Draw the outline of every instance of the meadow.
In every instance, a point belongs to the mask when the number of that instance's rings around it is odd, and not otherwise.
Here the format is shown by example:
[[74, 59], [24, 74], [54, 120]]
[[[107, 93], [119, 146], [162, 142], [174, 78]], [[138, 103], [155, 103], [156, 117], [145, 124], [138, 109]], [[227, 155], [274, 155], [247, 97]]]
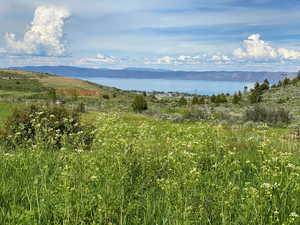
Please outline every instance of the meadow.
[[300, 224], [300, 180], [299, 141], [287, 137], [289, 130], [269, 127], [265, 124], [253, 126], [240, 125], [236, 126], [222, 126], [212, 122], [178, 123], [156, 120], [147, 116], [130, 113], [99, 113], [84, 115], [84, 121], [92, 121], [96, 128], [96, 136], [90, 151], [85, 151], [79, 147], [70, 148], [63, 146], [58, 150], [41, 148], [37, 145], [25, 148], [21, 147], [9, 150], [1, 145], [0, 156], [0, 224], [61, 224], [150, 225], [154, 224], [165, 225], [216, 224], [251, 224], [255, 225], [272, 224]]

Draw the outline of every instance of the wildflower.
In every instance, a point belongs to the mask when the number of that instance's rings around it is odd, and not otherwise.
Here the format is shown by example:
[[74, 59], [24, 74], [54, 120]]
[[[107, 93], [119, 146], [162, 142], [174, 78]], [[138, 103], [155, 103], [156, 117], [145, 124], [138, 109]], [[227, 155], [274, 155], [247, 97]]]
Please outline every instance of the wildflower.
[[272, 188], [272, 184], [268, 183], [263, 183], [261, 186], [261, 188], [270, 189]]
[[93, 175], [92, 177], [91, 175], [91, 180], [96, 180], [97, 178], [97, 176]]
[[288, 163], [287, 167], [293, 169], [295, 168], [295, 165], [291, 163]]
[[295, 212], [292, 212], [290, 215], [290, 217], [295, 217], [296, 218], [300, 216]]

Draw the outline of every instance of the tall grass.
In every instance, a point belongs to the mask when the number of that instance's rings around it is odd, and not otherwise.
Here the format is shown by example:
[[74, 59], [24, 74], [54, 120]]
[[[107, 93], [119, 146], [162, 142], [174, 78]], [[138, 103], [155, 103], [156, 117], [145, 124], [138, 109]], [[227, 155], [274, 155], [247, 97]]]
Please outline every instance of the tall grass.
[[300, 179], [299, 144], [292, 140], [288, 141], [281, 138], [281, 130], [269, 128], [265, 126], [249, 129], [240, 127], [232, 128], [225, 128], [203, 123], [181, 124], [153, 120], [142, 116], [111, 114], [100, 114], [97, 119], [98, 133], [92, 151], [82, 152], [65, 149], [58, 152], [44, 151], [37, 149], [17, 149], [11, 153], [2, 148], [0, 156], [0, 224], [110, 224], [134, 225], [151, 224], [179, 225], [202, 224], [300, 224]]

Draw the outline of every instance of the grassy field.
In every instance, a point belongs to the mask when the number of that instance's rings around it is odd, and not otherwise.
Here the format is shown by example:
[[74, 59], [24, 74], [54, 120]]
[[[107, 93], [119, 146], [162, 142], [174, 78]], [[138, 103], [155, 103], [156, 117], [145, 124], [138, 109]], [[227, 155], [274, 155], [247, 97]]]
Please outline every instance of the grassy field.
[[91, 151], [84, 151], [64, 148], [56, 152], [41, 150], [35, 146], [30, 149], [18, 149], [8, 152], [3, 148], [0, 152], [0, 224], [106, 224], [150, 225], [155, 224], [181, 225], [200, 224], [261, 224], [300, 224], [300, 178], [299, 141], [285, 138], [288, 130], [263, 126], [249, 128], [244, 126], [224, 127], [206, 123], [184, 123], [178, 124], [165, 121], [157, 121], [143, 115], [111, 113], [87, 115], [88, 122], [92, 119], [97, 126], [97, 135]]
[[[132, 104], [134, 97], [138, 94], [77, 80], [42, 74], [18, 71], [0, 71], [0, 154], [0, 224], [20, 224], [24, 225], [47, 224], [81, 225], [86, 224], [115, 225], [213, 225], [217, 224], [230, 225], [279, 225], [300, 224], [300, 144], [299, 137], [295, 135], [295, 128], [299, 127], [299, 83], [264, 91], [262, 103], [250, 104], [248, 98], [249, 93], [243, 94], [239, 104], [233, 104], [231, 100], [233, 96], [227, 96], [228, 102], [219, 104], [211, 102], [199, 105], [192, 105], [190, 99], [183, 105], [176, 96], [158, 99], [150, 95], [145, 96], [149, 108], [143, 113], [137, 114], [133, 113]], [[257, 123], [245, 120], [245, 111], [258, 106], [265, 107], [258, 112], [256, 117], [270, 117], [273, 127], [262, 122]], [[3, 125], [15, 108], [21, 108], [33, 103], [37, 105], [27, 118], [25, 111], [9, 121], [13, 131]], [[75, 109], [82, 103], [85, 107], [85, 113], [80, 114], [80, 119], [73, 120], [70, 114], [63, 114], [64, 110]], [[57, 98], [65, 101], [63, 108], [58, 108], [48, 96], [49, 88], [56, 88]], [[282, 107], [292, 113], [292, 118], [287, 122], [278, 117], [282, 111], [264, 110]], [[50, 110], [52, 106], [63, 110]], [[35, 79], [32, 86], [30, 80]], [[89, 140], [94, 140], [91, 146]], [[72, 96], [74, 90], [78, 91]]]

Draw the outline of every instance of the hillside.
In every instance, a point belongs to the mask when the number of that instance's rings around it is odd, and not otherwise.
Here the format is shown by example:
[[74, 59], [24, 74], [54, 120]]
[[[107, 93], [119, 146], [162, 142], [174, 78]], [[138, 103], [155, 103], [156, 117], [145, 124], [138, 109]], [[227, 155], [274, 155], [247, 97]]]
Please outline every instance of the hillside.
[[292, 77], [296, 75], [296, 73], [274, 72], [269, 72], [261, 71], [263, 72], [240, 71], [205, 71], [201, 72], [193, 71], [175, 71], [153, 70], [138, 68], [132, 68], [116, 70], [110, 69], [99, 69], [83, 68], [64, 66], [40, 66], [34, 67], [17, 67], [13, 69], [54, 74], [70, 77], [78, 77], [82, 78], [87, 77], [96, 77], [117, 78], [121, 78], [152, 79], [167, 79], [190, 80], [198, 80], [221, 81], [241, 81], [250, 82], [262, 81], [266, 78], [272, 82], [276, 82], [283, 78], [283, 73], [285, 77], [286, 76]]
[[60, 76], [41, 73], [18, 70], [0, 70], [0, 77], [3, 88], [7, 87], [7, 83], [14, 86], [14, 83], [18, 84], [26, 89], [27, 83], [20, 83], [23, 82], [30, 82], [30, 83], [34, 82], [36, 86], [40, 87], [42, 91], [42, 89], [50, 88], [61, 89], [76, 89], [81, 90], [100, 91], [105, 92], [118, 90], [113, 88], [107, 87], [89, 82], [73, 78], [69, 78]]
[[131, 102], [136, 93], [124, 91], [115, 88], [97, 84], [87, 81], [71, 78], [41, 73], [16, 70], [0, 70], [0, 101], [17, 104], [36, 104], [34, 103], [43, 104], [47, 104], [55, 102], [65, 103], [66, 107], [75, 108], [80, 104], [85, 104], [85, 111], [129, 111], [131, 108]]
[[[133, 98], [136, 94], [73, 79], [42, 74], [19, 71], [1, 71], [0, 89], [8, 95], [0, 101], [0, 175], [0, 224], [122, 224], [126, 225], [155, 224], [171, 225], [176, 224], [225, 224], [300, 224], [300, 209], [299, 140], [285, 124], [281, 127], [271, 127], [283, 122], [278, 111], [268, 111], [271, 107], [289, 109], [300, 109], [298, 100], [300, 82], [292, 82], [285, 85], [264, 90], [261, 103], [249, 103], [250, 92], [241, 94], [239, 103], [233, 104], [234, 96], [169, 96], [159, 99], [147, 93], [148, 109], [143, 113], [133, 113], [131, 106]], [[248, 123], [244, 117], [246, 111], [257, 106], [265, 107], [263, 113], [273, 119], [257, 123]], [[108, 96], [68, 96], [58, 91], [67, 89], [105, 91]], [[46, 97], [50, 88], [55, 88], [59, 99], [64, 99], [66, 107], [56, 107]], [[65, 108], [76, 108], [82, 103], [88, 106], [88, 114], [84, 109], [78, 114]], [[3, 119], [9, 116], [15, 107], [24, 107], [12, 115], [3, 128]], [[26, 107], [22, 106], [28, 101], [38, 104]], [[18, 88], [9, 93], [9, 88]], [[201, 99], [196, 102], [194, 97]]]
[[[261, 122], [265, 122], [271, 125], [286, 125], [289, 121], [289, 125], [294, 127], [300, 125], [300, 82], [290, 82], [289, 84], [270, 88], [261, 92], [262, 101], [257, 103], [251, 103], [249, 97], [252, 93], [250, 90], [246, 93], [241, 94], [240, 99], [234, 104], [234, 95], [203, 96], [178, 94], [148, 93], [144, 96], [147, 102], [147, 109], [144, 113], [160, 120], [169, 120], [178, 122], [203, 120], [208, 121], [216, 121], [223, 124], [242, 124], [248, 121]], [[132, 105], [134, 97], [139, 93], [124, 91], [114, 88], [96, 84], [86, 81], [42, 73], [14, 70], [0, 70], [0, 100], [16, 103], [38, 103], [46, 104], [53, 103], [53, 98], [57, 101], [64, 102], [66, 106], [74, 109], [81, 104], [85, 105], [84, 112], [133, 112]], [[256, 115], [251, 110], [261, 106], [263, 115]], [[283, 118], [286, 113], [290, 115], [288, 120]], [[258, 118], [249, 117], [249, 113], [254, 115]], [[55, 89], [55, 97], [50, 91]], [[221, 101], [214, 99], [222, 97]], [[282, 115], [281, 109], [285, 110]], [[269, 112], [271, 115], [264, 115]], [[196, 98], [195, 102], [192, 98]]]

